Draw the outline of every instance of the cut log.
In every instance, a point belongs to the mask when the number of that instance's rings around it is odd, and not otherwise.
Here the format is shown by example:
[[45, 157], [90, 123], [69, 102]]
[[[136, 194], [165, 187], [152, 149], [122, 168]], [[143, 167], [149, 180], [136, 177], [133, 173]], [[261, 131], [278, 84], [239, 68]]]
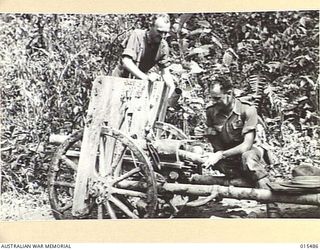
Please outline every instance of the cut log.
[[246, 187], [252, 187], [252, 183], [250, 183], [246, 181], [243, 179], [229, 179], [224, 176], [217, 176], [203, 175], [195, 174], [191, 176], [190, 181], [191, 184], [208, 185], [218, 185], [227, 186]]
[[[312, 194], [292, 194], [277, 192], [272, 192], [271, 190], [263, 189], [247, 188], [230, 186], [228, 187], [217, 185], [205, 185], [183, 184], [169, 183], [165, 183], [158, 186], [158, 194], [169, 192], [176, 194], [184, 195], [205, 196], [210, 196], [214, 193], [218, 194], [220, 198], [231, 198], [241, 200], [243, 199], [248, 200], [253, 200], [258, 201], [264, 203], [270, 203], [275, 202], [296, 204], [309, 205], [320, 205], [320, 193]], [[118, 184], [120, 188], [127, 189], [136, 190], [142, 192], [146, 188], [144, 182], [130, 181], [123, 181]]]

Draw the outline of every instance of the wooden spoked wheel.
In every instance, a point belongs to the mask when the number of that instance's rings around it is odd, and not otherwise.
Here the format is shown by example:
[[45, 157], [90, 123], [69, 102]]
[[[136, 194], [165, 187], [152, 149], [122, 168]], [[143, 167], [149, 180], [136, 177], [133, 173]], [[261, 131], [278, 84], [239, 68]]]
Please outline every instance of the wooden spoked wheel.
[[[122, 218], [149, 218], [155, 216], [157, 204], [157, 190], [155, 176], [150, 161], [143, 151], [137, 146], [135, 141], [119, 131], [107, 127], [103, 127], [100, 136], [100, 141], [95, 168], [93, 171], [93, 177], [88, 180], [88, 193], [86, 201], [85, 201], [89, 208], [89, 213], [80, 217], [86, 219], [105, 219], [109, 218], [113, 219]], [[49, 194], [49, 198], [54, 217], [57, 219], [78, 219], [79, 217], [73, 217], [71, 212], [72, 208], [74, 191], [77, 172], [77, 167], [80, 154], [80, 150], [83, 131], [81, 130], [73, 134], [63, 143], [57, 148], [51, 163], [48, 179]], [[138, 190], [128, 184], [133, 183], [140, 184], [135, 186], [141, 186]]]

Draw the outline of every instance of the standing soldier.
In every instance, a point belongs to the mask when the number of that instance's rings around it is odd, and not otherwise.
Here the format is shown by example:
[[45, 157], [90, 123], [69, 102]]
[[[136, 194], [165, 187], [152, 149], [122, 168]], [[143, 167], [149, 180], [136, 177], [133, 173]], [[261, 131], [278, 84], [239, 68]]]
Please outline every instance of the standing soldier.
[[122, 44], [124, 48], [120, 62], [112, 72], [112, 76], [128, 78], [135, 78], [152, 82], [156, 81], [159, 77], [159, 75], [155, 73], [147, 73], [153, 66], [158, 65], [161, 70], [161, 73], [164, 81], [170, 89], [169, 96], [170, 96], [174, 89], [174, 83], [168, 67], [170, 63], [169, 60], [169, 46], [165, 39], [170, 29], [170, 20], [168, 14], [157, 14], [152, 17], [152, 22], [150, 28], [146, 30], [137, 29], [133, 30], [131, 34]]

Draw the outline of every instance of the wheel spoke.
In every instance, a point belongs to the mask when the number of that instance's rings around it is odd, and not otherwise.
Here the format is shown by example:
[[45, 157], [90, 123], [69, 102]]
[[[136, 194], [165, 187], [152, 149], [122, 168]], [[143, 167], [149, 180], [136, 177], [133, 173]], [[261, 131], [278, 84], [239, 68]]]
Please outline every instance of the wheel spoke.
[[166, 138], [166, 131], [162, 131], [160, 134], [159, 138], [162, 138], [164, 135]]
[[112, 193], [123, 195], [133, 196], [134, 197], [147, 198], [147, 195], [144, 193], [136, 191], [124, 189], [116, 188], [112, 188]]
[[137, 164], [137, 160], [136, 160], [135, 156], [132, 151], [130, 151], [133, 162], [135, 166], [135, 167], [140, 169]]
[[117, 177], [119, 176], [121, 168], [123, 157], [127, 149], [127, 145], [126, 147], [125, 145], [121, 152], [117, 160], [113, 165], [114, 171], [114, 176]]
[[123, 180], [128, 178], [133, 175], [141, 171], [142, 170], [138, 167], [137, 167], [133, 169], [117, 178], [112, 182], [113, 185], [118, 183]]
[[131, 211], [130, 210], [128, 207], [119, 200], [113, 196], [111, 196], [110, 199], [111, 202], [119, 208], [128, 216], [131, 218], [137, 219], [139, 217]]
[[99, 220], [103, 219], [103, 204], [98, 204], [98, 216], [97, 216]]
[[110, 214], [111, 219], [117, 219], [117, 217], [112, 207], [111, 206], [110, 202], [108, 200], [104, 203], [107, 209], [109, 216]]
[[77, 165], [71, 160], [67, 157], [67, 156], [63, 155], [61, 156], [61, 160], [63, 160], [66, 164], [67, 165], [73, 169], [75, 172], [77, 169]]

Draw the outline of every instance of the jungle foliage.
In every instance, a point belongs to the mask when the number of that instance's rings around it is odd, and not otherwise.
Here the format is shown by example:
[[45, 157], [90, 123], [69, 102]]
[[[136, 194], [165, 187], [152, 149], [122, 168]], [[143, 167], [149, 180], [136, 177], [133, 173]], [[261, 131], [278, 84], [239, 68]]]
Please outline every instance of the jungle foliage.
[[[194, 127], [204, 122], [204, 107], [206, 87], [218, 74], [228, 74], [234, 82], [239, 97], [243, 96], [254, 103], [268, 126], [270, 132], [268, 138], [271, 150], [276, 154], [278, 160], [272, 169], [274, 175], [284, 177], [289, 174], [293, 165], [305, 162], [319, 164], [320, 148], [317, 142], [319, 138], [320, 101], [319, 76], [319, 11], [308, 11], [294, 12], [284, 12], [171, 14], [172, 28], [168, 41], [171, 48], [171, 70], [177, 85], [183, 92], [178, 104], [168, 110], [167, 121], [176, 125], [192, 135]], [[1, 148], [2, 186], [5, 190], [11, 190], [19, 192], [35, 192], [46, 185], [46, 175], [51, 153], [53, 149], [48, 143], [48, 138], [51, 133], [66, 134], [83, 127], [92, 81], [100, 74], [109, 74], [117, 62], [121, 51], [121, 43], [133, 28], [148, 28], [150, 15], [139, 15], [127, 14], [123, 15], [19, 14], [0, 14], [0, 23], [1, 110], [2, 118]]]

